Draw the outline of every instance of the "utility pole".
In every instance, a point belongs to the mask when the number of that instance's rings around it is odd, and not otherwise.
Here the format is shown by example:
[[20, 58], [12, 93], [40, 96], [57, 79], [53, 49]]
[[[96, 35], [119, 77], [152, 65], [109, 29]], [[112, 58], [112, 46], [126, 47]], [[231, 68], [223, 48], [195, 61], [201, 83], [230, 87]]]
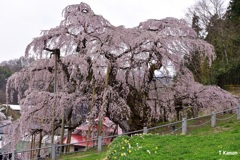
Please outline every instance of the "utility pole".
[[[55, 144], [54, 143], [55, 127], [55, 111], [56, 107], [57, 93], [57, 75], [58, 67], [57, 67], [60, 56], [60, 49], [51, 49], [45, 48], [45, 50], [52, 52], [52, 55], [54, 55], [54, 96], [55, 100], [54, 98], [53, 114], [52, 124], [52, 128], [51, 135], [52, 133], [51, 141], [51, 145]], [[60, 143], [62, 146], [63, 142], [64, 130], [64, 124], [65, 126], [64, 121], [65, 117], [64, 116], [64, 110], [63, 112], [62, 118], [61, 131], [61, 136]], [[60, 149], [61, 147], [60, 152], [62, 151], [62, 147], [61, 145]]]
[[54, 55], [54, 62], [55, 60], [54, 67], [54, 95], [55, 99], [54, 100], [53, 112], [52, 127], [52, 131], [51, 144], [55, 143], [54, 142], [54, 138], [55, 132], [54, 134], [55, 130], [54, 132], [55, 124], [54, 126], [55, 120], [55, 114], [56, 102], [57, 96], [56, 98], [57, 90], [57, 69], [58, 71], [57, 67], [57, 63], [59, 59], [60, 55], [60, 50], [58, 49], [54, 49], [56, 50], [52, 50], [52, 54]]

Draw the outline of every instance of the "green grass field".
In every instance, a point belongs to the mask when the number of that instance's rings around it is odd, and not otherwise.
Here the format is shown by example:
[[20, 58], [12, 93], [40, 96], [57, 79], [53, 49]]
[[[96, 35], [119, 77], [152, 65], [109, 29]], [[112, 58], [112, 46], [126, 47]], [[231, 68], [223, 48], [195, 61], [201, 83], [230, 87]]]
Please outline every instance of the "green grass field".
[[233, 119], [219, 122], [215, 128], [211, 128], [210, 125], [202, 126], [195, 129], [191, 129], [191, 132], [186, 135], [176, 134], [168, 134], [162, 135], [156, 133], [152, 134], [141, 134], [129, 137], [127, 136], [122, 136], [117, 138], [108, 146], [103, 148], [103, 152], [99, 153], [94, 148], [90, 150], [83, 153], [72, 154], [58, 158], [64, 160], [76, 160], [80, 159], [93, 160], [110, 160], [114, 159], [119, 160], [240, 160], [240, 120], [236, 121], [236, 118]]

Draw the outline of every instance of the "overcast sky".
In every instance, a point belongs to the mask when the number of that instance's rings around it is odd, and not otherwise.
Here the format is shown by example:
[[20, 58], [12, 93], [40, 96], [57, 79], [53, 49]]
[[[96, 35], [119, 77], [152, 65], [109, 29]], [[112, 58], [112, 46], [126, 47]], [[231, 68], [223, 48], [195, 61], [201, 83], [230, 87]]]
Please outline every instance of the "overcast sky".
[[62, 19], [62, 10], [68, 5], [75, 4], [79, 4], [80, 2], [84, 2], [90, 5], [95, 14], [101, 15], [108, 20], [115, 26], [122, 25], [126, 27], [133, 27], [138, 25], [139, 23], [148, 19], [161, 19], [167, 17], [184, 18], [185, 13], [187, 8], [191, 6], [196, 0], [83, 0], [85, 1], [77, 0], [1, 0], [0, 5], [0, 62], [7, 60], [19, 58], [24, 55], [25, 48], [31, 41], [34, 37], [38, 37], [41, 31], [55, 27], [59, 24]]

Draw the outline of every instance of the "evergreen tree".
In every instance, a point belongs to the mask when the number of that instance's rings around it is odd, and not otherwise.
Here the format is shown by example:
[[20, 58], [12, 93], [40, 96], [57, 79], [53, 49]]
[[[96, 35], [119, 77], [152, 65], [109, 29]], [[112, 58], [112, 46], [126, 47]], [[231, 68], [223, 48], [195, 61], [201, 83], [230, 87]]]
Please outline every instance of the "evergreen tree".
[[199, 38], [200, 37], [201, 39], [201, 33], [202, 29], [200, 25], [200, 23], [199, 16], [195, 13], [193, 14], [192, 23], [192, 27], [197, 34]]
[[226, 17], [232, 21], [234, 21], [239, 24], [240, 16], [240, 0], [231, 0], [228, 8], [226, 16], [228, 16]]
[[6, 104], [6, 93], [5, 95], [6, 86], [7, 78], [11, 76], [13, 72], [12, 72], [10, 68], [6, 66], [0, 66], [0, 103], [4, 104], [5, 102]]
[[[224, 27], [225, 37], [224, 35], [225, 44], [227, 47], [228, 56], [229, 62], [225, 68], [224, 72], [221, 72], [221, 73], [217, 75], [217, 84], [222, 87], [226, 86], [227, 85], [239, 85], [240, 83], [238, 74], [239, 76], [240, 64], [240, 29], [239, 31], [240, 23], [240, 0], [232, 0], [229, 4], [229, 5], [228, 9], [225, 15], [224, 24], [222, 24], [226, 27]], [[215, 48], [217, 47], [214, 44]]]

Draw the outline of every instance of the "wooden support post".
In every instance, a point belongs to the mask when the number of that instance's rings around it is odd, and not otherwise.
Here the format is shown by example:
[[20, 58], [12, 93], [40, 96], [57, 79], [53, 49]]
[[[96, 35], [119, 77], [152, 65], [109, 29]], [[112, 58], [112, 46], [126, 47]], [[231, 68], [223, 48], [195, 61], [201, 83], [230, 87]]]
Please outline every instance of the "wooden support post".
[[60, 155], [62, 153], [63, 149], [63, 144], [64, 132], [65, 120], [65, 116], [64, 111], [63, 109], [62, 118], [61, 129], [60, 142], [60, 146], [61, 144], [60, 149]]
[[42, 135], [42, 131], [40, 131], [39, 136], [38, 149], [39, 147], [37, 154], [38, 155], [42, 154], [41, 153], [41, 149], [40, 149], [42, 144], [42, 140], [43, 136]]

